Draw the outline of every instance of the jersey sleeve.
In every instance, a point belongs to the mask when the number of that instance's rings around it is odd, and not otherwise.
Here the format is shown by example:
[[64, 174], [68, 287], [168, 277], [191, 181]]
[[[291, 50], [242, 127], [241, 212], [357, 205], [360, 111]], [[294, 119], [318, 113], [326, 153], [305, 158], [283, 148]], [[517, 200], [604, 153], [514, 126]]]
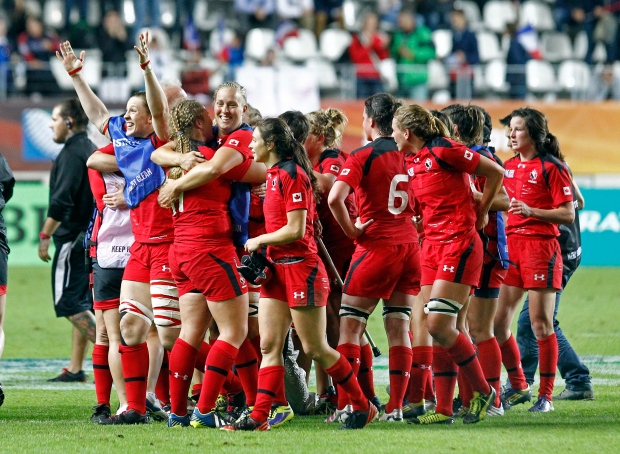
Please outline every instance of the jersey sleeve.
[[449, 164], [458, 170], [469, 174], [473, 174], [481, 158], [481, 155], [461, 145], [450, 148], [442, 147], [433, 148], [433, 152], [437, 155], [437, 157]]
[[279, 178], [281, 179], [282, 187], [282, 195], [284, 202], [286, 212], [302, 209], [308, 210], [312, 201], [308, 200], [312, 193], [308, 189], [310, 182], [307, 176], [298, 167], [298, 172], [296, 178], [292, 178], [286, 171], [280, 172]]
[[220, 146], [224, 147], [228, 147], [236, 150], [240, 152], [246, 158], [250, 157], [251, 152], [249, 148], [250, 143], [252, 139], [252, 132], [244, 129], [240, 129], [228, 135], [225, 142]]
[[252, 163], [252, 159], [247, 159], [244, 155], [244, 161], [231, 169], [222, 175], [221, 177], [228, 179], [232, 181], [240, 181], [245, 175], [249, 169]]
[[363, 171], [362, 164], [360, 161], [360, 157], [361, 153], [350, 154], [346, 160], [341, 169], [337, 177], [337, 181], [342, 181], [346, 183], [354, 189], [358, 187], [362, 179], [363, 175]]
[[571, 183], [569, 174], [566, 170], [562, 171], [553, 164], [548, 166], [549, 180], [549, 185], [554, 204], [554, 206], [559, 206], [567, 202], [573, 202], [573, 195], [571, 187]]
[[340, 171], [343, 167], [343, 159], [340, 157], [329, 157], [322, 161], [320, 171], [322, 174], [326, 174], [333, 175], [337, 177], [339, 175]]
[[95, 150], [107, 155], [111, 155], [114, 156], [114, 147], [112, 143], [109, 144], [97, 150]]

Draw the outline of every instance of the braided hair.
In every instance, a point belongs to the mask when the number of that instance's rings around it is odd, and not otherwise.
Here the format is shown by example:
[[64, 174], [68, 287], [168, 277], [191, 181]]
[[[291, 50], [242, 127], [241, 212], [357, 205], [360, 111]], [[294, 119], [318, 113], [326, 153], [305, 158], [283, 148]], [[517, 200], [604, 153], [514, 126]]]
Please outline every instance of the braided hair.
[[[203, 105], [197, 101], [193, 100], [185, 100], [176, 105], [169, 114], [169, 128], [171, 136], [176, 140], [175, 152], [180, 153], [188, 153], [192, 151], [191, 146], [191, 134], [196, 120], [202, 117], [205, 109]], [[182, 167], [176, 166], [170, 168], [168, 172], [168, 178], [173, 179], [179, 179], [183, 174]]]
[[342, 139], [342, 136], [348, 122], [347, 118], [343, 112], [336, 108], [327, 108], [329, 109], [315, 111], [306, 115], [310, 123], [310, 132], [316, 136], [323, 135], [324, 137], [324, 145], [327, 147], [335, 147], [339, 146]]

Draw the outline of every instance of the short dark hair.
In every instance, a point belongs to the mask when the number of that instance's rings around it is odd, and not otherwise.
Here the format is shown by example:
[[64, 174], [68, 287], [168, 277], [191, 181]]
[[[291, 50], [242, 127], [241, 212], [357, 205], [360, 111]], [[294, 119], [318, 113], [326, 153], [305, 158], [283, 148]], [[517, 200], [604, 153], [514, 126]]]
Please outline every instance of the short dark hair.
[[287, 125], [290, 129], [296, 141], [303, 145], [308, 137], [310, 130], [310, 122], [302, 112], [295, 110], [291, 110], [283, 113], [278, 116], [278, 118], [282, 119]]
[[392, 95], [388, 93], [379, 93], [369, 97], [365, 101], [365, 112], [368, 117], [374, 120], [379, 132], [383, 136], [390, 136], [392, 133], [392, 122], [395, 112], [403, 104]]
[[89, 120], [78, 98], [71, 98], [64, 101], [57, 105], [59, 107], [61, 116], [65, 119], [71, 117], [73, 121], [72, 122], [72, 128], [79, 130], [87, 129], [86, 128], [88, 124]]

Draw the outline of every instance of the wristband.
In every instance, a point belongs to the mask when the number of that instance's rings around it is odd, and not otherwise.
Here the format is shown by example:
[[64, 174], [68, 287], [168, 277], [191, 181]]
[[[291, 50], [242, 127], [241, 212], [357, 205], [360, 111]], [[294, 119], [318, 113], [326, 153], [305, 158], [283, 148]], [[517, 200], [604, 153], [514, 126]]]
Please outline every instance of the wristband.
[[39, 239], [42, 240], [46, 240], [51, 238], [51, 234], [50, 236], [42, 231], [39, 234]]
[[144, 63], [140, 63], [140, 66], [142, 70], [145, 70], [150, 63], [150, 60], [149, 60]]
[[[80, 64], [80, 66], [70, 71], [68, 71], [68, 74], [72, 77], [80, 72], [83, 68], [82, 64]], [[83, 61], [81, 59], [77, 59], [81, 62]]]

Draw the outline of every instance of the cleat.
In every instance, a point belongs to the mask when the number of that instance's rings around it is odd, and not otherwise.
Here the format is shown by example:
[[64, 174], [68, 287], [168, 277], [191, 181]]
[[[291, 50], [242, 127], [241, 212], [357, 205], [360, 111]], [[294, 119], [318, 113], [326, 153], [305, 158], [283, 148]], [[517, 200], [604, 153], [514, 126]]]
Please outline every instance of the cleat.
[[246, 406], [245, 392], [241, 391], [234, 394], [227, 395], [227, 404], [225, 412], [227, 413], [231, 421], [236, 421], [240, 417]]
[[454, 424], [454, 417], [444, 415], [440, 413], [434, 413], [407, 420], [409, 424], [424, 425], [439, 424], [443, 424], [447, 425]]
[[190, 425], [195, 428], [201, 428], [206, 427], [215, 428], [219, 428], [225, 425], [234, 422], [227, 414], [219, 412], [214, 409], [206, 414], [202, 414], [196, 406], [190, 418]]
[[1, 407], [4, 401], [5, 397], [2, 386], [1, 382], [0, 385], [0, 407]]
[[244, 419], [248, 417], [252, 412], [254, 408], [254, 406], [246, 406], [235, 421], [235, 422], [239, 422]]
[[215, 405], [215, 409], [220, 412], [226, 412], [228, 407], [228, 400], [226, 396], [221, 394], [219, 394], [216, 400]]
[[127, 411], [128, 410], [128, 406], [127, 404], [122, 406], [121, 407], [119, 403], [119, 406], [115, 414], [118, 415]]
[[248, 416], [242, 420], [224, 425], [219, 429], [226, 431], [269, 431], [271, 427], [268, 420], [263, 422], [259, 422], [254, 419], [250, 416]]
[[167, 423], [168, 427], [188, 427], [190, 424], [190, 419], [189, 415], [179, 416], [173, 413], [170, 413]]
[[584, 401], [594, 401], [594, 393], [591, 384], [588, 389], [580, 390], [571, 390], [566, 388], [558, 395], [553, 397], [554, 400]]
[[98, 423], [102, 419], [106, 419], [111, 416], [111, 412], [110, 407], [106, 404], [98, 404], [92, 408], [93, 412], [89, 422]]
[[378, 417], [378, 410], [370, 400], [368, 410], [364, 412], [360, 411], [354, 411], [349, 414], [346, 420], [343, 425], [338, 428], [341, 430], [350, 430], [361, 429]]
[[403, 414], [403, 410], [401, 409], [396, 409], [389, 413], [384, 413], [379, 419], [379, 421], [394, 422], [402, 422], [404, 421]]
[[453, 415], [453, 416], [455, 419], [464, 418], [467, 413], [469, 412], [469, 408], [462, 405], [461, 405]]
[[554, 407], [552, 401], [551, 401], [545, 396], [541, 396], [536, 402], [529, 410], [531, 412], [549, 412], [554, 411]]
[[402, 409], [404, 419], [408, 419], [425, 415], [427, 411], [425, 407], [425, 401], [423, 400], [416, 404], [408, 403], [404, 405]]
[[477, 391], [474, 391], [474, 396], [470, 402], [470, 409], [464, 417], [463, 420], [464, 424], [471, 424], [476, 423], [485, 418], [488, 407], [496, 400], [496, 391], [492, 386], [488, 394], [483, 394]]
[[504, 409], [508, 409], [513, 406], [530, 401], [532, 397], [532, 392], [531, 385], [528, 384], [527, 388], [520, 390], [515, 390], [511, 388], [506, 388], [501, 398], [502, 404], [503, 402]]
[[458, 396], [453, 399], [452, 408], [453, 415], [454, 414], [456, 414], [463, 405], [461, 398]]
[[382, 407], [381, 401], [380, 401], [379, 397], [375, 395], [370, 401], [377, 409], [381, 409]]
[[346, 405], [344, 409], [337, 409], [324, 421], [327, 423], [344, 423], [348, 417], [353, 411], [352, 405], [348, 404], [350, 405]]
[[283, 405], [273, 404], [268, 416], [268, 421], [270, 426], [275, 428], [281, 426], [285, 423], [289, 421], [294, 418], [294, 413], [290, 405]]
[[83, 370], [76, 373], [69, 372], [67, 368], [63, 368], [63, 372], [59, 375], [51, 379], [48, 379], [47, 382], [78, 382], [87, 383], [87, 377]]
[[163, 409], [161, 403], [154, 393], [150, 392], [147, 392], [146, 399], [146, 407], [147, 411], [151, 417], [155, 421], [167, 421], [169, 416], [167, 412]]
[[142, 424], [146, 424], [150, 423], [150, 419], [148, 413], [141, 415], [137, 411], [133, 410], [128, 410], [118, 415], [113, 415], [107, 418], [98, 420], [100, 425], [125, 425]]
[[501, 405], [497, 407], [491, 404], [488, 408], [486, 414], [486, 416], [504, 416], [505, 412], [503, 406]]

